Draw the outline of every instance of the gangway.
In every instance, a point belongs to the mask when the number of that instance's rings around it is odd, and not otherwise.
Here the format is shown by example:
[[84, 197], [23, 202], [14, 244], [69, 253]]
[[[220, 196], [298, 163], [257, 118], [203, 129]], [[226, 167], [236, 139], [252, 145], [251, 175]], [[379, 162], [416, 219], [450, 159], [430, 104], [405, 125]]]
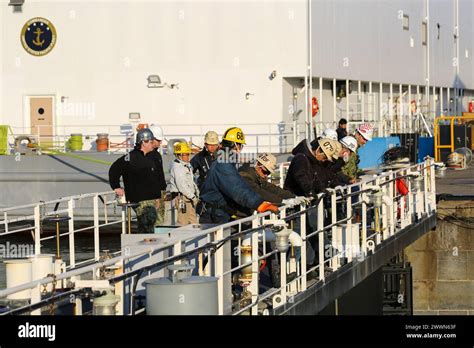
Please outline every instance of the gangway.
[[[115, 204], [113, 192], [94, 193], [0, 210], [1, 237], [27, 231], [33, 234], [36, 254], [41, 254], [42, 241], [53, 238], [69, 238], [69, 252], [68, 258], [60, 260], [61, 266], [51, 274], [1, 290], [0, 299], [5, 299], [26, 290], [32, 295], [20, 305], [10, 307], [1, 314], [46, 314], [41, 308], [72, 298], [75, 315], [90, 314], [83, 310], [85, 301], [112, 291], [119, 297], [116, 314], [131, 315], [143, 314], [146, 308], [143, 301], [137, 301], [137, 294], [143, 287], [144, 280], [168, 275], [170, 265], [193, 265], [193, 274], [217, 278], [217, 315], [259, 315], [314, 314], [361, 282], [409, 245], [436, 226], [436, 196], [434, 159], [427, 157], [424, 162], [403, 168], [374, 175], [352, 185], [339, 187], [320, 193], [307, 205], [281, 207], [278, 214], [269, 213], [257, 214], [221, 225], [192, 225], [173, 228], [163, 233], [148, 235], [128, 234], [126, 210], [111, 217], [107, 215], [108, 207]], [[122, 229], [122, 243], [121, 250], [104, 255], [99, 248], [102, 229], [115, 225]], [[281, 287], [262, 287], [262, 263], [276, 256], [288, 262], [280, 262]], [[77, 263], [75, 241], [78, 233], [93, 231], [94, 258]], [[41, 232], [42, 218], [59, 215], [67, 218], [68, 231], [45, 237]], [[91, 226], [77, 228], [74, 219], [75, 209], [92, 200], [93, 218]], [[408, 194], [402, 196], [397, 190], [397, 183], [404, 180], [408, 188]], [[62, 284], [62, 288], [47, 292], [46, 287], [52, 284]], [[234, 292], [236, 283], [243, 289], [238, 297]], [[287, 280], [287, 275], [296, 271], [296, 277]], [[23, 212], [22, 218], [12, 213], [19, 210]], [[314, 259], [309, 244], [316, 247]], [[58, 209], [61, 203], [67, 207]], [[20, 222], [21, 228], [14, 227]]]

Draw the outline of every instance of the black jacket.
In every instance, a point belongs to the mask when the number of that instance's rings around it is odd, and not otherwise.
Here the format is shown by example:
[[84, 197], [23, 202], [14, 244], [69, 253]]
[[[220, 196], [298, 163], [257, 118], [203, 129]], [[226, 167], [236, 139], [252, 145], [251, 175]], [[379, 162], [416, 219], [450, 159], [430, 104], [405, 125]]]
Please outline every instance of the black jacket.
[[216, 157], [211, 154], [206, 148], [202, 148], [204, 149], [201, 151], [192, 158], [190, 162], [193, 168], [193, 173], [198, 172], [199, 176], [197, 180], [197, 184], [199, 189], [201, 189], [203, 183], [212, 164]]
[[344, 128], [338, 127], [336, 130], [338, 137], [338, 141], [342, 139], [343, 138], [348, 135], [347, 130]]
[[135, 149], [116, 160], [111, 166], [109, 170], [109, 182], [112, 189], [120, 188], [120, 177], [123, 178], [125, 194], [127, 201], [134, 203], [146, 200], [157, 199], [161, 197], [161, 187], [157, 179], [157, 169], [153, 160], [145, 156], [143, 152], [139, 149]]
[[332, 186], [331, 181], [332, 175], [330, 169], [317, 160], [312, 153], [310, 144], [308, 140], [304, 139], [293, 149], [292, 154], [295, 155], [291, 162], [285, 181], [284, 188], [292, 192], [298, 196], [314, 196], [327, 188]]
[[292, 192], [282, 189], [276, 185], [270, 183], [266, 180], [260, 177], [257, 173], [254, 166], [251, 166], [250, 163], [244, 163], [239, 169], [239, 173], [245, 180], [249, 185], [251, 189], [261, 196], [263, 200], [274, 203], [281, 203], [285, 199], [294, 198], [295, 196]]
[[146, 158], [149, 158], [154, 161], [156, 169], [155, 173], [157, 182], [158, 182], [158, 186], [160, 191], [160, 195], [161, 195], [161, 191], [166, 191], [167, 185], [164, 173], [163, 166], [163, 162], [161, 154], [156, 150], [156, 149], [146, 155]]

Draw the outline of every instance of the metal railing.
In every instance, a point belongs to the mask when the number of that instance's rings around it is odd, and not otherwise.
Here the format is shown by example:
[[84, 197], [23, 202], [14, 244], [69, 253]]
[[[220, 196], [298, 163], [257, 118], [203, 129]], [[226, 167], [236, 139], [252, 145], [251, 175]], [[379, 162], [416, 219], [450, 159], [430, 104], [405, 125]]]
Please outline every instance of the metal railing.
[[[71, 292], [86, 286], [74, 281], [77, 276], [92, 273], [94, 280], [98, 270], [111, 266], [123, 267], [125, 261], [138, 258], [146, 259], [162, 253], [162, 260], [140, 269], [126, 271], [99, 281], [115, 286], [116, 292], [127, 278], [137, 282], [142, 274], [158, 271], [169, 265], [191, 260], [196, 255], [207, 256], [207, 266], [202, 263], [196, 264], [199, 274], [218, 277], [218, 314], [264, 314], [290, 301], [293, 296], [304, 291], [317, 282], [324, 282], [328, 270], [335, 272], [344, 264], [365, 258], [384, 242], [408, 226], [434, 214], [436, 210], [434, 159], [427, 158], [424, 162], [404, 168], [375, 175], [358, 183], [325, 191], [313, 199], [309, 206], [281, 207], [279, 214], [262, 213], [203, 230], [193, 237], [177, 238], [172, 245], [149, 245], [143, 250], [132, 253], [122, 250], [109, 259], [99, 261], [98, 241], [100, 228], [113, 223], [122, 224], [122, 233], [125, 233], [125, 213], [119, 220], [100, 223], [96, 212], [93, 226], [94, 232], [95, 262], [85, 265], [69, 264], [67, 271], [54, 277], [48, 277], [0, 291], [0, 298], [28, 289], [39, 292], [42, 285], [61, 280], [70, 280]], [[280, 263], [281, 287], [270, 286], [263, 292], [259, 290], [261, 278], [261, 262], [279, 254]], [[279, 250], [274, 243], [275, 232], [283, 221], [293, 233], [289, 249]], [[240, 299], [232, 299], [231, 284], [235, 274], [240, 274], [240, 284], [245, 288]], [[111, 192], [82, 195], [80, 199], [94, 199], [94, 213], [99, 210], [99, 197]], [[62, 212], [73, 214], [75, 197], [47, 203], [68, 202], [68, 208]], [[205, 244], [187, 251], [185, 246], [199, 238], [205, 238]], [[34, 210], [35, 222], [40, 218], [41, 204], [20, 207]], [[42, 304], [41, 296], [36, 293], [36, 302], [25, 307], [23, 311], [30, 311]], [[401, 179], [408, 188], [408, 194], [400, 195], [396, 189]], [[35, 243], [40, 243], [39, 223], [35, 228]], [[7, 227], [8, 209], [3, 209], [4, 219], [0, 223]], [[73, 224], [68, 234], [74, 244], [75, 231]], [[234, 251], [238, 258], [230, 264], [226, 262]], [[287, 282], [287, 274], [294, 272], [297, 276]], [[128, 313], [118, 312], [122, 314], [138, 314], [144, 308]], [[50, 211], [45, 215], [57, 214], [58, 210]], [[236, 245], [236, 249], [231, 251], [231, 243]], [[15, 233], [5, 228], [10, 233]]]

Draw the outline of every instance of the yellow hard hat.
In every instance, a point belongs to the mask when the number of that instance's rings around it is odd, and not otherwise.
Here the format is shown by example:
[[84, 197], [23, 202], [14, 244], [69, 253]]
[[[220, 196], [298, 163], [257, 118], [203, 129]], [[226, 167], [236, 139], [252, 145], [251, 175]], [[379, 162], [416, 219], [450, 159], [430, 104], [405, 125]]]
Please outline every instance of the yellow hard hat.
[[178, 142], [174, 144], [174, 154], [191, 154], [192, 152], [191, 148], [189, 147], [188, 143], [184, 142]]
[[245, 136], [243, 132], [240, 128], [236, 127], [232, 127], [228, 129], [227, 129], [222, 139], [227, 141], [246, 145], [245, 139]]

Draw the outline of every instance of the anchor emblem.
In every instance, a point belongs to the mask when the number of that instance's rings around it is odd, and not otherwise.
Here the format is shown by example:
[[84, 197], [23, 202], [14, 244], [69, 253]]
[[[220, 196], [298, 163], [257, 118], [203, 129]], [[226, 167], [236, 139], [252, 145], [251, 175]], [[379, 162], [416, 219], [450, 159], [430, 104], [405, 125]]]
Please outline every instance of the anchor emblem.
[[55, 45], [57, 37], [56, 34], [56, 30], [53, 24], [47, 19], [40, 17], [35, 17], [27, 21], [23, 26], [20, 37], [23, 48], [30, 54], [36, 56], [43, 56], [49, 53]]
[[45, 40], [40, 40], [41, 35], [44, 33], [40, 28], [37, 28], [35, 32], [34, 33], [36, 36], [35, 40], [31, 41], [37, 46], [41, 46], [40, 47], [44, 44]]

